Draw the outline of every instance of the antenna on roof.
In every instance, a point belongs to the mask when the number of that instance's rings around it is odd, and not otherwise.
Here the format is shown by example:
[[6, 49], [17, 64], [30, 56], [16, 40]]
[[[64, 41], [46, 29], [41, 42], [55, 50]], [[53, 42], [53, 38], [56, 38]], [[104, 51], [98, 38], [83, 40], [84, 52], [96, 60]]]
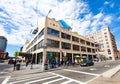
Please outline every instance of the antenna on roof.
[[47, 15], [47, 16], [51, 13], [52, 9], [50, 9]]

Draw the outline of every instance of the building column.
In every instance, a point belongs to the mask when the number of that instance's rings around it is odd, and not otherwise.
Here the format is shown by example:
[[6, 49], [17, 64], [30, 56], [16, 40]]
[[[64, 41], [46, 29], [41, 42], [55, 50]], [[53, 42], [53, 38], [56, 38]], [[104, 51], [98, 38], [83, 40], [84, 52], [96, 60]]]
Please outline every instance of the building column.
[[73, 52], [72, 55], [72, 62], [74, 62]]
[[37, 63], [37, 59], [38, 57], [36, 52], [36, 54], [36, 65]]

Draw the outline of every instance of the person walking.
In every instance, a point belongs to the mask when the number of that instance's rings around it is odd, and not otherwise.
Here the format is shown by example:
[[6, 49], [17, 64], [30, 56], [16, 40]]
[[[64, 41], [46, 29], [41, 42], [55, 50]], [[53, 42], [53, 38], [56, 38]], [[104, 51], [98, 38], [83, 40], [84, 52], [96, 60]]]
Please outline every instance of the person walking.
[[16, 60], [13, 61], [14, 67], [13, 69], [15, 72], [16, 68]]
[[29, 62], [28, 58], [27, 60], [26, 58], [26, 68], [28, 66]]

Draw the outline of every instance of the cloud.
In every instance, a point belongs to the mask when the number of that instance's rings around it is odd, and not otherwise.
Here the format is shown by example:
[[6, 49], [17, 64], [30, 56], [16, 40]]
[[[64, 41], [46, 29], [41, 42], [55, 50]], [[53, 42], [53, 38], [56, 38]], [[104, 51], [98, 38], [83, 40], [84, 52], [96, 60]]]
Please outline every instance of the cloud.
[[113, 2], [110, 6], [112, 9], [114, 7], [114, 3]]
[[105, 0], [104, 5], [107, 5], [111, 2], [106, 1]]
[[[96, 31], [102, 24], [103, 23], [101, 20], [101, 19], [103, 15], [102, 13], [96, 14], [98, 15], [93, 15], [92, 12], [91, 12], [88, 4], [82, 1], [74, 0], [33, 0], [16, 0], [12, 1], [8, 0], [2, 0], [0, 4], [0, 25], [0, 35], [2, 35], [6, 36], [8, 40], [8, 44], [24, 44], [25, 40], [29, 39], [34, 35], [30, 34], [31, 29], [36, 28], [37, 26], [37, 19], [45, 17], [48, 13], [49, 10], [52, 9], [52, 11], [49, 15], [50, 18], [56, 18], [56, 20], [62, 19], [66, 21], [73, 29], [73, 31], [78, 31], [79, 34], [83, 35], [87, 33], [92, 31]], [[104, 15], [105, 17], [104, 21], [108, 24], [111, 22], [111, 16], [108, 16]], [[65, 19], [66, 17], [70, 19]], [[107, 4], [107, 3], [108, 2], [104, 3]]]

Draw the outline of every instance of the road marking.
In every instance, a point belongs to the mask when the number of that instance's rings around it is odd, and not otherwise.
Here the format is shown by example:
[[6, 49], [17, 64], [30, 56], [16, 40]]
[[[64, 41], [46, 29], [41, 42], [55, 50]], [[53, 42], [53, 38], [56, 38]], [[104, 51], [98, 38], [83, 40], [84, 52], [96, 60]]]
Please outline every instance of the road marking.
[[58, 81], [63, 80], [65, 78], [60, 78], [58, 79], [57, 79], [50, 81], [43, 83], [44, 84], [48, 84]]
[[7, 84], [8, 80], [12, 77], [11, 76], [7, 76], [6, 79], [1, 83], [3, 84]]
[[63, 82], [60, 84], [68, 84], [73, 81], [71, 80]]
[[73, 72], [85, 74], [90, 75], [96, 76], [100, 76], [100, 74], [89, 73], [87, 72], [79, 71], [66, 69], [64, 69], [62, 70]]
[[1, 76], [0, 78], [4, 78], [9, 76]]
[[93, 71], [94, 70], [98, 70], [96, 68], [92, 68], [88, 70], [92, 70]]
[[[26, 79], [13, 82], [8, 83], [11, 84], [22, 82], [34, 79], [39, 78], [41, 78], [39, 77], [41, 76], [37, 77]], [[51, 75], [46, 75], [49, 76], [53, 76]]]
[[110, 65], [104, 65], [104, 67], [110, 67]]
[[79, 84], [85, 84], [85, 83], [71, 78], [58, 74], [52, 72], [48, 72], [50, 73], [61, 77], [72, 81], [75, 82], [77, 82]]
[[59, 76], [54, 76], [50, 77], [41, 79], [28, 82], [27, 82], [23, 84], [28, 84], [37, 82], [49, 79], [54, 78]]
[[9, 72], [0, 72], [0, 74], [7, 73]]
[[85, 82], [87, 84], [92, 81], [98, 78], [100, 76], [96, 76], [98, 77], [95, 77]]

